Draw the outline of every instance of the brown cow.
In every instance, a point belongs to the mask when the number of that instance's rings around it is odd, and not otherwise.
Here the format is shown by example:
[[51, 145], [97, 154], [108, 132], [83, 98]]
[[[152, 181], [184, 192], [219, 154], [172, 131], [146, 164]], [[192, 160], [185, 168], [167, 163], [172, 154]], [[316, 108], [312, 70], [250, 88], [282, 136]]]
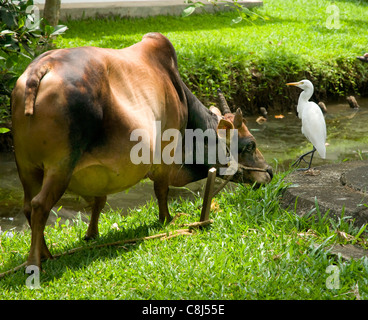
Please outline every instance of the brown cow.
[[[203, 106], [184, 84], [179, 75], [175, 50], [169, 40], [159, 33], [151, 33], [144, 36], [141, 42], [121, 50], [88, 47], [52, 50], [43, 54], [33, 61], [18, 80], [12, 94], [12, 114], [15, 156], [19, 174], [24, 190], [24, 211], [32, 231], [30, 252], [27, 264], [40, 266], [43, 259], [52, 258], [44, 239], [44, 228], [50, 211], [67, 189], [79, 195], [94, 198], [90, 223], [86, 235], [87, 239], [98, 236], [98, 216], [105, 204], [107, 195], [127, 189], [146, 177], [154, 181], [154, 189], [159, 203], [159, 217], [161, 221], [170, 219], [167, 202], [169, 185], [180, 186], [206, 177], [208, 169], [212, 166], [208, 163], [152, 163], [133, 164], [130, 157], [131, 150], [139, 142], [131, 140], [131, 136], [136, 128], [144, 129], [150, 138], [158, 135], [154, 123], [160, 121], [162, 133], [168, 129], [177, 129], [183, 139], [186, 129], [230, 129], [235, 127], [238, 131], [239, 168], [232, 180], [240, 182], [267, 183], [272, 179], [272, 171], [256, 147], [254, 139], [242, 121], [241, 111], [233, 115], [228, 109], [224, 116], [220, 117]], [[155, 139], [151, 139], [146, 145], [151, 159], [155, 153]], [[258, 171], [245, 170], [241, 165], [262, 169]], [[169, 141], [162, 141], [161, 149], [168, 145]]]

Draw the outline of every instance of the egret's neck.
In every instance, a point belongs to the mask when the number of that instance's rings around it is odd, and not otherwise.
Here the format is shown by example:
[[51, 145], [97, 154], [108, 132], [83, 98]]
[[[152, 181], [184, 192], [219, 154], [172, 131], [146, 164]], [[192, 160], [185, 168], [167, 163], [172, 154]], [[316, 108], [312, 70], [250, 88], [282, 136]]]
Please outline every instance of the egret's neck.
[[304, 107], [306, 106], [309, 100], [313, 94], [313, 88], [307, 88], [300, 94], [297, 108], [298, 116], [301, 120], [302, 116]]
[[299, 102], [308, 102], [311, 97], [312, 97], [313, 93], [313, 88], [307, 88], [300, 94], [299, 98]]

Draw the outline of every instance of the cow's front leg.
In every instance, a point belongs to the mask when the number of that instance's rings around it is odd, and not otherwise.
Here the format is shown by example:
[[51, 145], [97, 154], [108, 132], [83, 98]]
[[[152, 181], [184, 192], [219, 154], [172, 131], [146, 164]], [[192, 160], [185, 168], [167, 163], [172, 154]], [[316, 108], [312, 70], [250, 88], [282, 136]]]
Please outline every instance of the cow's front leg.
[[169, 187], [167, 182], [165, 181], [154, 181], [154, 189], [156, 197], [157, 197], [159, 209], [159, 218], [160, 222], [168, 222], [172, 219], [171, 218], [168, 208], [168, 195]]

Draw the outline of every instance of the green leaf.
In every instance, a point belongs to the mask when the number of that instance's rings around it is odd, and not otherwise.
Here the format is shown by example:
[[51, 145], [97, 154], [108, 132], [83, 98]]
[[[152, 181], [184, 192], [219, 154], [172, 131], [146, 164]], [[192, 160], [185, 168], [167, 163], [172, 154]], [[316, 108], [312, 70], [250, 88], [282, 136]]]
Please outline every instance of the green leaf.
[[14, 14], [7, 9], [1, 9], [0, 12], [0, 16], [1, 20], [5, 23], [8, 28], [11, 28], [16, 27], [17, 24], [16, 19]]
[[232, 19], [231, 23], [234, 24], [240, 23], [243, 19], [240, 15], [239, 17], [238, 17], [234, 19]]
[[13, 34], [17, 33], [14, 31], [8, 30], [4, 30], [0, 32], [1, 35]]
[[0, 128], [0, 134], [2, 134], [6, 133], [10, 131], [10, 129], [3, 127], [4, 128]]
[[182, 17], [186, 17], [192, 14], [195, 10], [196, 9], [194, 5], [192, 5], [186, 8], [182, 11]]
[[44, 28], [45, 33], [50, 35], [55, 30], [54, 27], [50, 26], [51, 25], [46, 25]]
[[242, 9], [241, 10], [245, 13], [249, 15], [252, 15], [254, 13], [252, 11], [247, 8], [243, 6], [241, 6]]
[[362, 225], [359, 231], [355, 237], [353, 244], [355, 244], [361, 235], [365, 230], [367, 226], [367, 224], [363, 224], [365, 225]]
[[18, 20], [18, 28], [21, 29], [25, 24], [26, 17], [20, 17]]
[[64, 33], [68, 28], [67, 26], [63, 25], [58, 25], [54, 27], [54, 31], [49, 35], [53, 36], [60, 35]]
[[22, 52], [19, 52], [18, 54], [28, 59], [33, 59], [31, 57], [27, 55]]
[[196, 3], [189, 6], [182, 11], [182, 17], [186, 17], [192, 14], [196, 9], [197, 8], [205, 6], [204, 4], [200, 2], [196, 2]]
[[33, 57], [35, 56], [35, 51], [31, 48], [30, 48], [26, 42], [22, 42], [22, 45], [25, 50]]

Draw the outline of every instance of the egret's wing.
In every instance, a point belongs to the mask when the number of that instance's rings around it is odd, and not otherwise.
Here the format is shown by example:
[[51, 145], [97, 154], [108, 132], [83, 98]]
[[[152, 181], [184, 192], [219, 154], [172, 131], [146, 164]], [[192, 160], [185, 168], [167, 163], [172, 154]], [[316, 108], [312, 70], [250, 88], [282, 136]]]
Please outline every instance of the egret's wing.
[[326, 150], [325, 145], [327, 133], [326, 132], [326, 126], [324, 117], [322, 112], [318, 105], [313, 102], [308, 102], [306, 106], [303, 108], [302, 119], [302, 132], [306, 137], [313, 145], [315, 147], [322, 158], [326, 158]]

